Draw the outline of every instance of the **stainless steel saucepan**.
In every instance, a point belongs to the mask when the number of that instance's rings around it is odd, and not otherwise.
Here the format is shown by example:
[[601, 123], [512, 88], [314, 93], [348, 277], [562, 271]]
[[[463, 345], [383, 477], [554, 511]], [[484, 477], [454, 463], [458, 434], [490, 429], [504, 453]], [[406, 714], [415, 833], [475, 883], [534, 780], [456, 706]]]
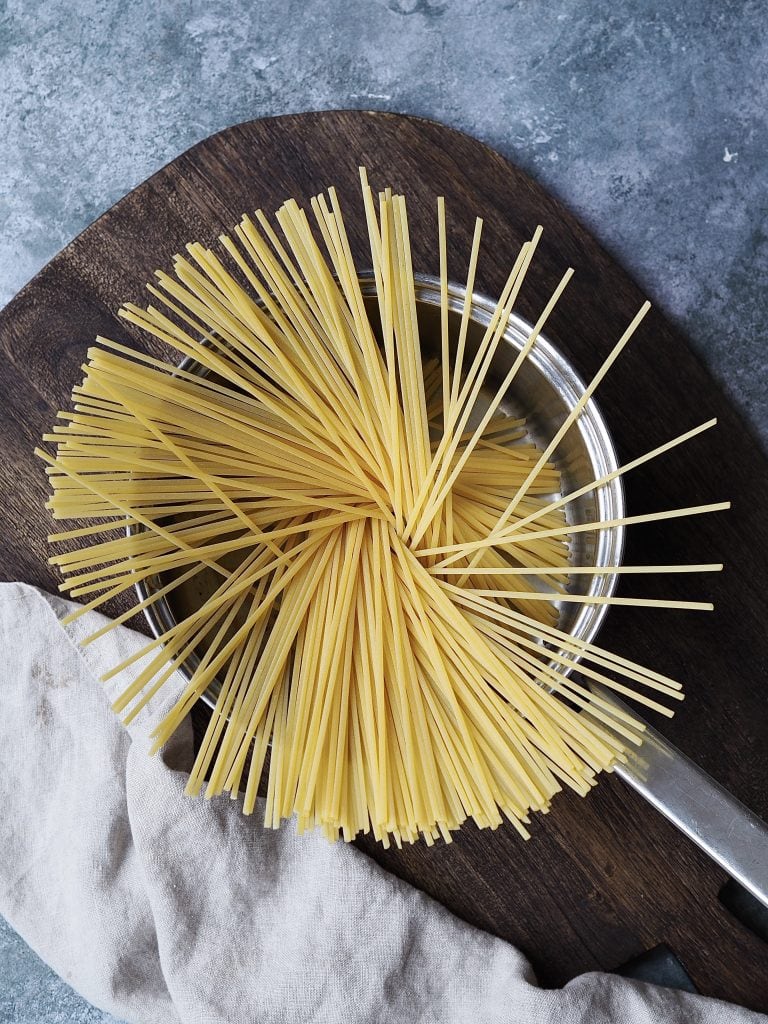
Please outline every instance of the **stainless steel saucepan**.
[[[637, 791], [763, 904], [768, 905], [768, 826], [650, 726], [641, 748], [613, 770], [623, 781]], [[512, 416], [525, 416], [531, 437], [543, 448], [547, 445], [585, 390], [584, 383], [561, 354], [542, 336], [524, 362], [501, 408]], [[566, 494], [606, 475], [619, 466], [609, 431], [593, 399], [559, 445], [555, 458]], [[626, 504], [620, 477], [570, 503], [566, 512], [573, 524], [622, 518]], [[620, 564], [624, 537], [623, 527], [573, 534], [571, 553], [574, 564], [604, 566]], [[178, 588], [170, 601], [163, 597], [145, 609], [149, 624], [156, 637], [167, 631], [185, 611], [197, 606], [217, 584], [201, 572], [193, 589]], [[476, 412], [478, 419], [527, 338], [532, 326], [513, 314], [491, 368], [487, 392], [481, 393]], [[440, 320], [440, 286], [434, 278], [418, 277], [416, 286], [420, 334], [425, 352], [439, 356]], [[594, 641], [608, 606], [565, 603], [561, 607], [560, 627], [579, 640]], [[493, 314], [495, 303], [481, 295], [473, 294], [466, 350], [470, 360]], [[614, 593], [617, 576], [595, 574], [574, 576], [571, 591], [601, 597]], [[460, 287], [449, 286], [450, 330], [456, 338], [465, 295]], [[376, 319], [375, 287], [371, 277], [360, 278], [372, 320]], [[142, 600], [161, 587], [160, 578], [150, 578], [136, 586]], [[202, 698], [213, 706], [219, 688], [215, 681]], [[181, 366], [190, 372], [206, 373], [200, 365], [188, 359]], [[629, 711], [619, 700], [601, 688], [600, 695]], [[192, 656], [183, 668], [188, 675], [194, 670], [198, 659]]]

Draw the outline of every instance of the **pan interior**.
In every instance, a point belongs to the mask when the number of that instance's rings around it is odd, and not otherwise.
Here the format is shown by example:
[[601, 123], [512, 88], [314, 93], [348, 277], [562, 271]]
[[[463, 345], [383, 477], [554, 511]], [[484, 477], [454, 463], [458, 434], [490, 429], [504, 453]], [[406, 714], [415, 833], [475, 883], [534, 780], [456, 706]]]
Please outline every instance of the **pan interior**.
[[[498, 408], [509, 416], [525, 418], [530, 439], [544, 450], [584, 392], [584, 385], [566, 359], [543, 337], [539, 338], [517, 373]], [[570, 428], [551, 458], [561, 474], [564, 493], [569, 493], [616, 469], [617, 460], [607, 427], [593, 399], [588, 402], [578, 421]], [[189, 581], [147, 607], [146, 616], [156, 637], [197, 609], [215, 592], [222, 578], [206, 568]], [[473, 412], [475, 423], [482, 417], [529, 335], [532, 326], [513, 313]], [[622, 527], [573, 534], [570, 544], [570, 562], [575, 565], [611, 566], [620, 564], [623, 544]], [[625, 514], [621, 481], [617, 479], [567, 504], [567, 521], [574, 524], [616, 519]], [[417, 310], [423, 358], [440, 357], [440, 282], [421, 276], [416, 281]], [[559, 627], [574, 637], [587, 641], [594, 639], [606, 611], [606, 605], [559, 604]], [[467, 336], [465, 367], [470, 364], [493, 314], [494, 302], [474, 294]], [[568, 589], [572, 593], [608, 597], [615, 587], [615, 575], [572, 575]], [[465, 293], [456, 286], [449, 286], [449, 331], [452, 352], [457, 341]], [[372, 325], [378, 326], [374, 279], [363, 277], [361, 283]], [[170, 581], [168, 576], [158, 575], [136, 586], [142, 600]], [[204, 640], [182, 666], [189, 677], [206, 649]], [[220, 688], [216, 679], [202, 697], [212, 705]], [[203, 374], [207, 371], [192, 360], [185, 360], [182, 369]], [[231, 557], [227, 568], [235, 568], [241, 555]], [[233, 631], [242, 623], [234, 620]]]

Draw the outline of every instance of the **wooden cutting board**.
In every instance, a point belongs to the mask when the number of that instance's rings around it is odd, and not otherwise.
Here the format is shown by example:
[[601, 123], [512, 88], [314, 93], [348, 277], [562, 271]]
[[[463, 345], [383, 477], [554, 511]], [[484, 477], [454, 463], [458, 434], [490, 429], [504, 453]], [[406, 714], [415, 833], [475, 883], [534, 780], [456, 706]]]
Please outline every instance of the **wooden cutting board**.
[[[54, 590], [58, 580], [46, 563], [46, 477], [31, 451], [80, 376], [86, 349], [97, 333], [147, 346], [115, 313], [122, 301], [144, 302], [144, 283], [190, 239], [208, 244], [257, 205], [271, 212], [289, 195], [303, 201], [332, 183], [338, 187], [362, 270], [366, 231], [358, 191], [358, 164], [367, 164], [374, 188], [388, 185], [407, 193], [416, 271], [437, 273], [434, 196], [445, 195], [450, 218], [450, 277], [463, 280], [475, 215], [486, 220], [477, 289], [496, 296], [519, 245], [540, 222], [545, 234], [518, 308], [534, 320], [566, 265], [577, 272], [547, 332], [586, 378], [594, 372], [645, 296], [565, 209], [528, 177], [478, 141], [428, 120], [379, 113], [344, 111], [288, 116], [236, 125], [196, 145], [125, 197], [66, 248], [0, 313], [2, 405], [0, 415], [2, 480], [0, 574]], [[683, 577], [654, 582], [632, 577], [622, 592], [713, 598], [715, 614], [613, 609], [600, 642], [683, 681], [689, 696], [673, 721], [660, 724], [663, 732], [760, 815], [768, 816], [766, 680], [768, 676], [768, 558], [764, 511], [768, 506], [768, 462], [684, 340], [659, 313], [653, 312], [597, 394], [624, 461], [716, 414], [719, 427], [626, 479], [630, 513], [731, 498], [732, 512], [631, 528], [627, 562], [725, 562], [728, 570], [718, 577]], [[586, 800], [564, 792], [524, 844], [510, 827], [484, 833], [466, 826], [452, 845], [384, 852], [373, 843], [360, 843], [381, 864], [438, 899], [459, 916], [515, 943], [530, 957], [542, 985], [559, 985], [582, 971], [613, 968], [661, 942], [671, 946], [702, 992], [768, 1011], [768, 948], [717, 902], [725, 875], [619, 781], [608, 776]]]

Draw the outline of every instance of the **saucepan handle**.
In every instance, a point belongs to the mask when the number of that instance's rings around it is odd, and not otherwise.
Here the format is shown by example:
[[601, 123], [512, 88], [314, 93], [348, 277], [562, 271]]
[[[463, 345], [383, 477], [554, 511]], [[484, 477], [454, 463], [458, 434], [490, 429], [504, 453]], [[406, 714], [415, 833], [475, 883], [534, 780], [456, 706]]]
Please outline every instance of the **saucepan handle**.
[[[643, 797], [765, 906], [768, 907], [768, 825], [744, 805], [696, 764], [649, 725], [642, 746], [628, 754], [628, 762], [615, 767], [614, 772]], [[593, 686], [601, 695], [626, 711], [631, 710], [601, 687]]]

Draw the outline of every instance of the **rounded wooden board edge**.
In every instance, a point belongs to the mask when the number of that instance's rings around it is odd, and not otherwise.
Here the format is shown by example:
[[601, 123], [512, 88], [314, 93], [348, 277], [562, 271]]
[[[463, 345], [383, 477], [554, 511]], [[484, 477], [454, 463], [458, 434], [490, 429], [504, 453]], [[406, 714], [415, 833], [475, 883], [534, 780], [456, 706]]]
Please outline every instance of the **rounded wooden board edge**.
[[[578, 970], [616, 965], [611, 956], [622, 957], [632, 943], [650, 943], [657, 937], [658, 913], [628, 925], [622, 914], [641, 913], [649, 895], [641, 889], [645, 871], [649, 877], [666, 864], [677, 885], [667, 939], [690, 966], [699, 986], [712, 994], [746, 1001], [748, 990], [737, 982], [734, 970], [723, 970], [715, 951], [716, 934], [745, 961], [755, 964], [762, 950], [725, 915], [702, 904], [700, 925], [686, 917], [685, 903], [713, 899], [722, 874], [613, 779], [608, 778], [578, 813], [569, 812], [565, 795], [560, 821], [551, 820], [549, 830], [539, 830], [535, 859], [553, 874], [563, 870], [563, 878], [537, 877], [546, 908], [541, 908], [548, 929], [561, 937], [562, 963], [546, 963], [553, 950], [531, 923], [511, 922], [510, 913], [525, 917], [524, 901], [515, 899], [513, 880], [506, 876], [513, 869], [518, 848], [501, 834], [478, 834], [469, 829], [452, 850], [441, 850], [426, 857], [419, 848], [397, 855], [366, 847], [380, 862], [437, 897], [462, 916], [521, 945], [531, 956], [544, 981], [556, 983]], [[601, 275], [620, 284], [625, 297], [638, 305], [642, 297], [637, 285], [561, 203], [494, 149], [467, 134], [425, 118], [391, 113], [337, 110], [285, 115], [230, 126], [199, 142], [156, 171], [89, 225], [27, 283], [0, 314], [0, 329], [12, 322], [21, 305], [38, 303], [40, 294], [56, 287], [57, 272], [81, 271], [92, 241], [133, 202], [170, 179], [177, 168], [181, 174], [221, 143], [260, 126], [282, 127], [346, 119], [419, 130], [423, 135], [450, 139], [458, 150], [471, 150], [525, 190], [525, 200], [568, 233], [566, 248], [582, 244], [593, 261], [596, 281]], [[734, 430], [743, 428], [680, 333], [658, 316], [656, 323], [666, 343], [683, 347], [685, 367], [694, 385], [709, 388], [709, 397]], [[620, 850], [632, 835], [639, 844], [637, 829], [639, 823], [656, 840], [647, 850], [629, 843], [633, 864], [619, 867], [614, 843]], [[483, 906], [467, 890], [468, 880], [486, 891]], [[714, 948], [693, 950], [691, 944], [709, 935]], [[629, 889], [623, 895], [611, 890], [613, 877]], [[755, 995], [768, 1006], [768, 991]], [[600, 936], [594, 930], [597, 920], [605, 930]], [[560, 331], [568, 344], [562, 323], [553, 329]], [[586, 359], [592, 355], [586, 349], [579, 354]], [[42, 401], [46, 388], [37, 385]], [[76, 273], [73, 286], [81, 285]]]
[[[283, 124], [335, 116], [358, 116], [385, 121], [402, 121], [438, 130], [464, 140], [483, 150], [487, 157], [503, 165], [505, 169], [525, 179], [532, 191], [538, 193], [537, 199], [552, 206], [562, 220], [568, 220], [589, 238], [595, 248], [614, 266], [620, 270], [629, 284], [642, 296], [643, 290], [610, 251], [558, 197], [552, 195], [530, 175], [489, 144], [467, 132], [426, 116], [390, 111], [340, 107], [287, 113], [235, 123], [202, 138], [166, 162], [114, 202], [87, 225], [40, 268], [11, 298], [0, 310], [0, 330], [5, 312], [12, 313], [15, 303], [26, 300], [28, 291], [34, 290], [49, 273], [56, 270], [58, 263], [69, 258], [136, 193], [160, 180], [172, 168], [181, 161], [192, 158], [201, 150], [236, 131], [254, 124]], [[711, 375], [703, 359], [678, 328], [670, 323], [679, 344], [683, 345], [725, 399], [722, 387]], [[741, 417], [743, 429], [756, 443], [760, 443], [750, 425]], [[654, 307], [670, 322], [664, 308], [653, 303]]]

